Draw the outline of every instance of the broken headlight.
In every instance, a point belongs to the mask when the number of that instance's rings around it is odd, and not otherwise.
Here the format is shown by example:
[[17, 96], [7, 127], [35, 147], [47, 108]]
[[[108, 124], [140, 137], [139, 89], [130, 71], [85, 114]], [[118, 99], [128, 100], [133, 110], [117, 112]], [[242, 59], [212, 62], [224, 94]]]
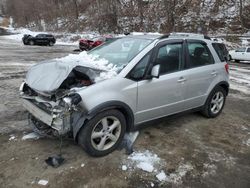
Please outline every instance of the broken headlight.
[[77, 106], [81, 101], [82, 100], [80, 95], [76, 93], [72, 94], [71, 94], [68, 96], [63, 98], [63, 101], [66, 107], [69, 109], [69, 108]]

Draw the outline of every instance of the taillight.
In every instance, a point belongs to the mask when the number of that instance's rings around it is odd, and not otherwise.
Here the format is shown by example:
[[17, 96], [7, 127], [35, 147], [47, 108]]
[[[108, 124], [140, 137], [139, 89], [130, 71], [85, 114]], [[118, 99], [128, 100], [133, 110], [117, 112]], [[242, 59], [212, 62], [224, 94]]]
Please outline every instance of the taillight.
[[225, 65], [225, 69], [228, 74], [229, 74], [229, 64], [227, 62]]

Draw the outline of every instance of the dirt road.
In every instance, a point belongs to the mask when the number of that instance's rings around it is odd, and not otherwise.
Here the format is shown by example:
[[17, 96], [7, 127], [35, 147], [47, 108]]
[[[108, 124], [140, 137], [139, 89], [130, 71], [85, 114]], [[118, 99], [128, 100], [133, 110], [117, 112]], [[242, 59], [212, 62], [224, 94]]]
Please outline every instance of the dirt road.
[[[231, 65], [232, 69], [232, 81], [235, 90], [240, 87], [239, 91], [231, 91], [228, 97], [224, 112], [217, 119], [206, 119], [198, 113], [191, 113], [159, 122], [140, 130], [140, 134], [134, 145], [135, 153], [140, 154], [151, 153], [151, 162], [155, 160], [153, 172], [142, 170], [136, 161], [126, 155], [124, 151], [117, 151], [105, 157], [95, 158], [90, 157], [70, 140], [63, 141], [63, 152], [66, 162], [58, 168], [53, 168], [46, 165], [44, 161], [47, 157], [59, 152], [59, 141], [55, 139], [41, 138], [37, 140], [22, 140], [23, 136], [32, 131], [27, 122], [27, 114], [22, 107], [18, 95], [18, 89], [28, 68], [39, 61], [64, 56], [72, 52], [75, 46], [63, 46], [57, 45], [53, 47], [24, 46], [20, 43], [0, 37], [0, 156], [0, 187], [8, 187], [12, 188], [21, 187], [61, 187], [110, 187], [226, 187], [237, 187], [246, 188], [250, 187], [250, 95], [245, 92], [250, 90], [250, 86], [246, 80], [250, 75], [250, 64], [239, 65], [235, 64]], [[163, 172], [167, 175], [162, 182], [155, 176]], [[48, 180], [47, 186], [37, 184], [40, 179]]]

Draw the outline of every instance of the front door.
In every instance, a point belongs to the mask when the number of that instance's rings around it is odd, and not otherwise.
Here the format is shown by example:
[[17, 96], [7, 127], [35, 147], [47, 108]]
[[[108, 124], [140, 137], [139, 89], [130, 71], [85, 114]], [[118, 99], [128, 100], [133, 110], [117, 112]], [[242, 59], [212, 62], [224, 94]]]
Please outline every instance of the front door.
[[135, 122], [136, 124], [140, 123], [175, 113], [183, 110], [183, 91], [185, 80], [182, 76], [182, 72], [184, 60], [183, 51], [183, 40], [174, 40], [167, 42], [163, 42], [159, 44], [154, 48], [150, 64], [151, 63], [155, 65], [160, 63], [160, 77], [151, 79], [144, 80], [138, 81], [138, 96], [137, 111], [135, 115]]

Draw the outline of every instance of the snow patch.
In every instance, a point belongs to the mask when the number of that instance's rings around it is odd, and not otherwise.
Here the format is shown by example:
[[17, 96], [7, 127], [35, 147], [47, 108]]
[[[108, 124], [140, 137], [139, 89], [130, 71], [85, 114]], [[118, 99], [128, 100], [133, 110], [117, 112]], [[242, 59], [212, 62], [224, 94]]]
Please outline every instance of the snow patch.
[[9, 141], [16, 140], [16, 136], [14, 135], [10, 135]]
[[169, 178], [169, 182], [177, 184], [181, 184], [182, 183], [182, 179], [189, 171], [193, 170], [193, 166], [190, 164], [181, 164], [178, 168], [175, 173], [171, 173], [168, 177]]
[[250, 146], [250, 139], [247, 140], [243, 142], [243, 143], [248, 146]]
[[160, 173], [156, 175], [156, 178], [160, 181], [167, 181], [168, 179], [164, 171], [161, 171]]
[[79, 54], [71, 54], [66, 57], [54, 59], [57, 61], [61, 63], [68, 64], [75, 64], [77, 67], [77, 65], [84, 66], [96, 69], [102, 70], [105, 71], [101, 73], [99, 77], [95, 78], [96, 83], [97, 82], [102, 80], [109, 79], [117, 75], [117, 67], [110, 63], [105, 59], [101, 59], [96, 56], [88, 54], [86, 53], [88, 52], [84, 51]]
[[210, 161], [220, 163], [220, 162], [224, 162], [228, 167], [231, 167], [235, 165], [236, 158], [235, 158], [231, 156], [227, 156], [224, 152], [220, 153], [214, 152], [215, 153], [210, 153], [208, 154], [209, 158]]
[[137, 167], [143, 170], [143, 171], [152, 172], [153, 172], [154, 168], [152, 164], [145, 162], [139, 162], [141, 163], [137, 164]]
[[125, 171], [127, 170], [127, 166], [126, 165], [122, 165], [122, 170]]
[[147, 150], [143, 152], [135, 152], [131, 154], [128, 158], [135, 166], [136, 167], [144, 171], [148, 172], [152, 172], [156, 169], [157, 170], [155, 166], [160, 163], [161, 159], [155, 154]]
[[213, 165], [215, 164], [210, 164], [206, 163], [202, 166], [204, 167], [204, 172], [202, 173], [202, 177], [206, 177], [210, 175], [215, 175], [216, 174], [217, 166]]
[[33, 132], [31, 133], [30, 133], [22, 137], [22, 140], [35, 139], [36, 140], [40, 138], [40, 135], [36, 134], [38, 133]]
[[44, 179], [38, 181], [39, 186], [40, 185], [46, 186], [48, 184], [48, 180], [42, 180]]
[[245, 94], [250, 94], [250, 71], [248, 67], [240, 67], [233, 65], [231, 66], [230, 67], [230, 88], [234, 90], [237, 90]]

